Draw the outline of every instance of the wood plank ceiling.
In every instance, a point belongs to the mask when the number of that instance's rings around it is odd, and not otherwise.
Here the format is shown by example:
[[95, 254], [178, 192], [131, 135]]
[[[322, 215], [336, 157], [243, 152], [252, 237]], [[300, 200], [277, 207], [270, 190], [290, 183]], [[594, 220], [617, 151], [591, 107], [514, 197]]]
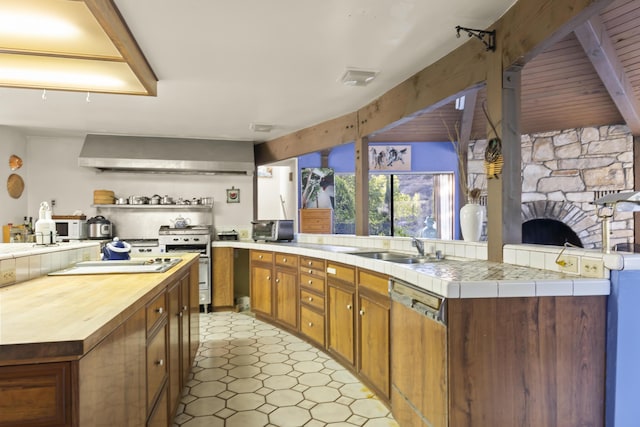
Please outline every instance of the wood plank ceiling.
[[[574, 32], [566, 37], [526, 64], [522, 71], [521, 110], [521, 133], [525, 134], [591, 126], [625, 124], [624, 119]], [[620, 0], [613, 3], [601, 13], [599, 17], [614, 48], [615, 55], [631, 88], [626, 95], [640, 99], [640, 0]], [[452, 129], [462, 121], [462, 111], [456, 110], [453, 102], [438, 109], [417, 116], [413, 119], [368, 136], [370, 142], [397, 142], [448, 141], [447, 126]], [[482, 104], [486, 98], [486, 90], [480, 87], [474, 111], [470, 139], [482, 139], [486, 137], [487, 122], [482, 110]]]

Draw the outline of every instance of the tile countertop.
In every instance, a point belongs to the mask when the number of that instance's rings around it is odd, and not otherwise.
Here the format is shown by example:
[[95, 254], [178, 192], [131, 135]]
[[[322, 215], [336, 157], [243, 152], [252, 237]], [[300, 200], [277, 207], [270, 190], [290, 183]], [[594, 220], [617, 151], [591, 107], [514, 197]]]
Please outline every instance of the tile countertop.
[[371, 248], [322, 244], [302, 243], [258, 243], [247, 241], [217, 241], [212, 243], [213, 247], [229, 247], [272, 251], [321, 258], [371, 270], [402, 280], [425, 290], [450, 298], [532, 297], [539, 296], [571, 296], [610, 295], [610, 281], [606, 278], [586, 278], [570, 274], [504, 263], [456, 257], [430, 263], [418, 264], [400, 264], [356, 256], [353, 252], [371, 250]]

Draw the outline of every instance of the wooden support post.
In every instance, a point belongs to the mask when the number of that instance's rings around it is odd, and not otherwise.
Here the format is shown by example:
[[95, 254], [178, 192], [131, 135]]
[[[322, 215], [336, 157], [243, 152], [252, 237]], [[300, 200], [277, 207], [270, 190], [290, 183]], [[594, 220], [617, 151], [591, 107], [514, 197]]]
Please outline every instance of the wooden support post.
[[367, 236], [369, 233], [368, 227], [369, 197], [369, 175], [368, 152], [368, 137], [357, 137], [354, 144], [355, 148], [355, 234], [359, 236]]
[[488, 247], [488, 261], [503, 262], [503, 246], [507, 243], [521, 243], [521, 153], [520, 130], [520, 88], [521, 84], [520, 67], [515, 66], [508, 70], [503, 72], [501, 60], [497, 55], [489, 64], [489, 69], [487, 83], [487, 107], [489, 116], [499, 135], [495, 135], [492, 127], [488, 124], [487, 139], [497, 137], [501, 139], [504, 162], [502, 173], [496, 178], [487, 177], [488, 191], [487, 211], [488, 217], [487, 231]]

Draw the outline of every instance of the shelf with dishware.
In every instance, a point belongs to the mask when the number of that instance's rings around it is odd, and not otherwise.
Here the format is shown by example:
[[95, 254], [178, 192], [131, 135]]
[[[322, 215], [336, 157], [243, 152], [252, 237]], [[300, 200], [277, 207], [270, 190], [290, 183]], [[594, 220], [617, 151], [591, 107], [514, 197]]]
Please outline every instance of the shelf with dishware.
[[199, 210], [205, 210], [212, 209], [213, 205], [212, 203], [210, 204], [94, 204], [90, 206], [93, 208], [97, 208], [104, 209], [102, 208], [125, 209], [176, 209]]

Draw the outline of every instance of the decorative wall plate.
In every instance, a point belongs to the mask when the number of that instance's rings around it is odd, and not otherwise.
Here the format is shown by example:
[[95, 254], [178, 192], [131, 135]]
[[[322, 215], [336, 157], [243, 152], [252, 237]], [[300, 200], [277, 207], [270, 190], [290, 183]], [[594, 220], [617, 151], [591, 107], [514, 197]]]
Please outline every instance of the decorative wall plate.
[[7, 190], [9, 194], [12, 198], [19, 199], [24, 189], [24, 181], [19, 175], [15, 174], [11, 174], [8, 178], [7, 183]]
[[11, 155], [9, 161], [9, 165], [12, 171], [19, 169], [22, 166], [23, 162], [21, 158], [19, 156], [15, 155]]

